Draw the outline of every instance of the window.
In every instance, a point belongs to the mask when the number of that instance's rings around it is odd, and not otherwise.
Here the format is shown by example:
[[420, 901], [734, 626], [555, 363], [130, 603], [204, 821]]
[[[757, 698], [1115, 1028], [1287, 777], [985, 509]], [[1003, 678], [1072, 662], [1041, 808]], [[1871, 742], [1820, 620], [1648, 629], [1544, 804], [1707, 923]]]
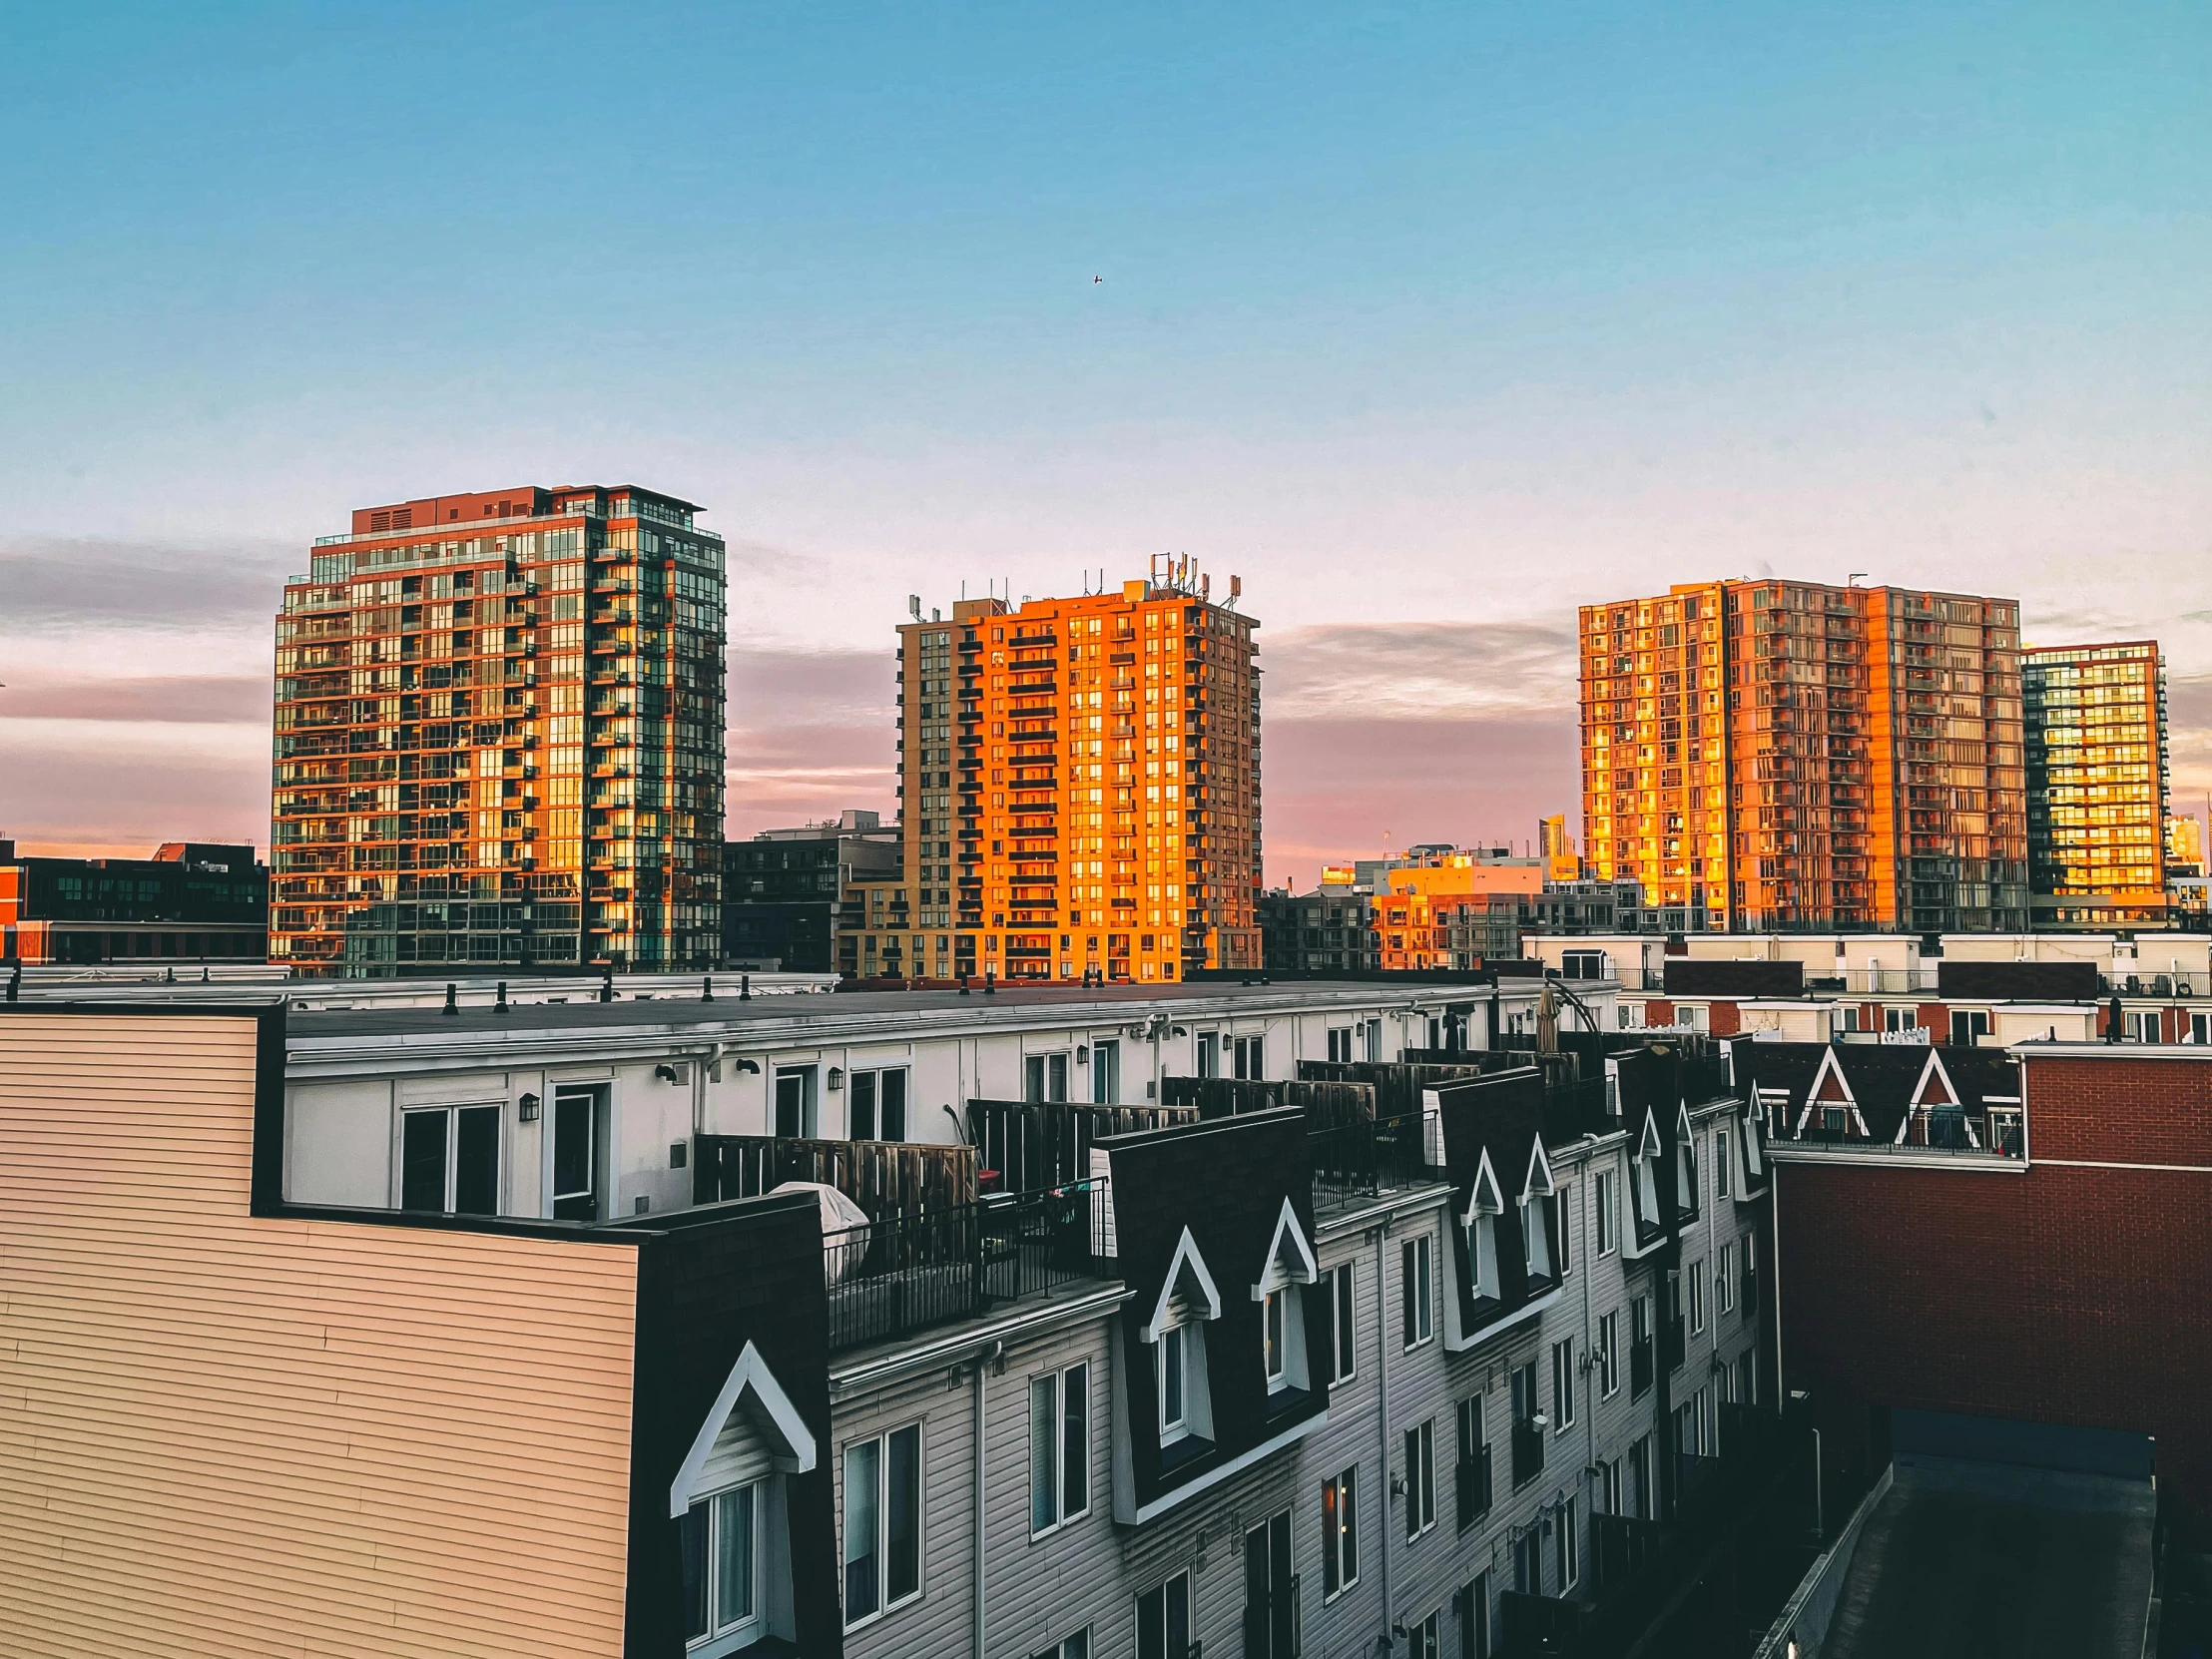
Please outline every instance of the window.
[[1200, 1078], [1213, 1078], [1220, 1075], [1219, 1057], [1220, 1047], [1220, 1037], [1218, 1032], [1202, 1032], [1198, 1034], [1196, 1054], [1197, 1073]]
[[1744, 1242], [1741, 1257], [1740, 1280], [1740, 1297], [1745, 1319], [1750, 1320], [1756, 1317], [1757, 1305], [1757, 1281], [1756, 1256], [1753, 1241], [1747, 1237]]
[[1952, 1011], [1950, 1040], [1954, 1045], [1973, 1046], [1990, 1033], [1990, 1015], [1988, 1010], [1962, 1010]]
[[1025, 1056], [1024, 1064], [1024, 1100], [1033, 1103], [1067, 1101], [1069, 1055], [1065, 1052]]
[[2154, 1044], [2160, 1042], [2160, 1013], [2156, 1010], [2135, 1010], [2126, 1012], [2125, 1021], [2126, 1040], [2137, 1043]]
[[1322, 1485], [1322, 1525], [1324, 1560], [1324, 1599], [1330, 1600], [1358, 1582], [1359, 1574], [1356, 1468], [1348, 1468]]
[[907, 1072], [905, 1068], [853, 1071], [847, 1080], [850, 1139], [857, 1140], [904, 1141], [906, 1132]]
[[1734, 1273], [1735, 1245], [1731, 1243], [1722, 1246], [1718, 1255], [1715, 1275], [1720, 1311], [1726, 1313], [1733, 1310], [1735, 1303], [1735, 1282]]
[[1491, 1508], [1492, 1490], [1483, 1398], [1479, 1393], [1461, 1399], [1456, 1405], [1457, 1459], [1455, 1478], [1458, 1529], [1463, 1532]]
[[496, 1105], [409, 1110], [402, 1114], [400, 1209], [492, 1217], [499, 1213], [499, 1154], [502, 1108]]
[[1350, 1063], [1353, 1059], [1354, 1033], [1352, 1028], [1331, 1028], [1327, 1030], [1328, 1060], [1333, 1063]]
[[1433, 1421], [1432, 1417], [1403, 1432], [1404, 1463], [1403, 1480], [1405, 1507], [1405, 1534], [1408, 1540], [1418, 1537], [1435, 1523]]
[[1488, 1574], [1484, 1571], [1459, 1592], [1459, 1614], [1460, 1632], [1459, 1659], [1491, 1659], [1492, 1650], [1489, 1581]]
[[765, 1625], [763, 1570], [765, 1504], [762, 1485], [756, 1481], [691, 1505], [679, 1524], [687, 1643], [695, 1644], [740, 1635]]
[[844, 1617], [849, 1628], [920, 1594], [920, 1425], [915, 1424], [875, 1437], [846, 1445], [843, 1463], [843, 1512]]
[[1438, 1613], [1432, 1612], [1408, 1630], [1407, 1659], [1440, 1659], [1440, 1622]]
[[1188, 1434], [1189, 1348], [1190, 1334], [1186, 1327], [1176, 1326], [1163, 1331], [1154, 1347], [1159, 1398], [1159, 1423], [1163, 1445]]
[[1192, 1642], [1193, 1622], [1190, 1572], [1179, 1572], [1136, 1598], [1137, 1659], [1189, 1659], [1194, 1650]]
[[1301, 1647], [1299, 1580], [1292, 1562], [1292, 1512], [1285, 1509], [1247, 1532], [1245, 1552], [1246, 1597], [1244, 1659], [1294, 1659]]
[[1732, 1176], [1730, 1162], [1731, 1138], [1728, 1130], [1719, 1130], [1714, 1133], [1716, 1196], [1723, 1199], [1731, 1196]]
[[1594, 1203], [1598, 1253], [1601, 1257], [1613, 1252], [1617, 1246], [1617, 1180], [1615, 1172], [1609, 1169], [1597, 1173], [1594, 1184]]
[[1555, 1432], [1563, 1432], [1574, 1423], [1575, 1409], [1574, 1386], [1574, 1359], [1572, 1338], [1552, 1345], [1552, 1401]]
[[1652, 1362], [1653, 1329], [1652, 1300], [1649, 1296], [1639, 1296], [1632, 1300], [1632, 1397], [1640, 1397], [1651, 1386], [1653, 1367]]
[[1571, 1208], [1555, 1196], [1547, 1205], [1555, 1225], [1558, 1276], [1563, 1280], [1571, 1271], [1572, 1262], [1571, 1233]]
[[1379, 1018], [1373, 1018], [1365, 1022], [1365, 1059], [1372, 1063], [1380, 1063], [1382, 1059], [1382, 1021]]
[[1599, 1512], [1618, 1515], [1623, 1513], [1622, 1463], [1618, 1458], [1595, 1464], [1596, 1475], [1594, 1505]]
[[1858, 1032], [1861, 1028], [1861, 1008], [1857, 1005], [1844, 1005], [1834, 1008], [1835, 1029], [1844, 1032]]
[[1351, 1380], [1357, 1375], [1356, 1264], [1347, 1261], [1325, 1275], [1324, 1289], [1327, 1294], [1331, 1329], [1329, 1381], [1333, 1383]]
[[1757, 1401], [1756, 1381], [1756, 1363], [1754, 1351], [1748, 1350], [1739, 1357], [1738, 1368], [1737, 1400], [1746, 1405], [1755, 1405]]
[[1635, 1516], [1647, 1520], [1654, 1518], [1656, 1509], [1656, 1494], [1653, 1483], [1650, 1436], [1646, 1434], [1638, 1437], [1630, 1446], [1628, 1460], [1629, 1474], [1635, 1496]]
[[1088, 1627], [1051, 1645], [1032, 1656], [1032, 1659], [1089, 1659], [1090, 1649], [1090, 1633]]
[[1919, 1029], [1918, 1008], [1894, 1006], [1885, 1007], [1885, 1029], [1891, 1032], [1901, 1032]]
[[1702, 1333], [1705, 1327], [1706, 1301], [1706, 1263], [1702, 1260], [1692, 1264], [1689, 1277], [1689, 1325], [1692, 1335]]
[[1550, 1242], [1545, 1200], [1528, 1194], [1519, 1204], [1519, 1216], [1523, 1254], [1531, 1290], [1547, 1288], [1552, 1279]]
[[1265, 1078], [1264, 1036], [1241, 1037], [1234, 1038], [1233, 1048], [1234, 1076], [1239, 1079], [1261, 1080]]
[[1619, 1389], [1619, 1329], [1618, 1310], [1606, 1314], [1600, 1318], [1598, 1328], [1599, 1351], [1596, 1357], [1601, 1397], [1611, 1397]]
[[1516, 1592], [1527, 1595], [1541, 1595], [1541, 1527], [1533, 1525], [1512, 1544], [1512, 1559], [1514, 1586]]
[[1108, 1040], [1093, 1043], [1091, 1047], [1091, 1070], [1092, 1102], [1100, 1104], [1118, 1103], [1119, 1094], [1119, 1041]]
[[1298, 1317], [1291, 1305], [1291, 1291], [1286, 1288], [1267, 1292], [1264, 1304], [1263, 1332], [1265, 1375], [1271, 1395], [1293, 1385], [1290, 1370], [1290, 1323]]
[[1404, 1241], [1401, 1247], [1401, 1313], [1402, 1347], [1409, 1350], [1429, 1341], [1433, 1334], [1432, 1253], [1430, 1236], [1424, 1234]]
[[1032, 1535], [1038, 1535], [1089, 1512], [1089, 1432], [1088, 1368], [1086, 1363], [1030, 1380]]
[[1555, 1521], [1556, 1557], [1555, 1562], [1559, 1592], [1562, 1596], [1579, 1581], [1579, 1548], [1577, 1500], [1570, 1496], [1563, 1503]]

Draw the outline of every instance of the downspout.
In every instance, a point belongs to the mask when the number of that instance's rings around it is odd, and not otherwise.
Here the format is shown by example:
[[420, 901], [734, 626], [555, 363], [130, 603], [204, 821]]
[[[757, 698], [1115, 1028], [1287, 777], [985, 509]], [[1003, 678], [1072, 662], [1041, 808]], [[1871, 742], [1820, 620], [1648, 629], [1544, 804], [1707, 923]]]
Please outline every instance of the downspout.
[[1378, 1414], [1383, 1499], [1381, 1518], [1381, 1589], [1382, 1612], [1379, 1649], [1385, 1655], [1393, 1650], [1391, 1631], [1394, 1622], [1390, 1583], [1391, 1568], [1390, 1439], [1389, 1394], [1387, 1377], [1388, 1332], [1386, 1286], [1386, 1261], [1390, 1226], [1387, 1217], [1377, 1231], [1378, 1357]]
[[976, 1357], [973, 1368], [973, 1478], [974, 1488], [971, 1603], [971, 1659], [986, 1659], [986, 1559], [987, 1524], [986, 1481], [986, 1375], [1004, 1352], [1002, 1341]]

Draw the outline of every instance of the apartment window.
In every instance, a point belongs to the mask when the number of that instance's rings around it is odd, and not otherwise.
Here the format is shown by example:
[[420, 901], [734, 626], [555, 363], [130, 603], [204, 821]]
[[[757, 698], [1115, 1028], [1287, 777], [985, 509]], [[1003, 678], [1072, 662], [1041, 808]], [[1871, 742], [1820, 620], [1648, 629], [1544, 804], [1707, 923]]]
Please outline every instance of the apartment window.
[[1624, 1513], [1622, 1506], [1623, 1499], [1622, 1464], [1618, 1458], [1599, 1462], [1595, 1465], [1596, 1475], [1594, 1505], [1599, 1512], [1617, 1515]]
[[2160, 1042], [2160, 1013], [2155, 1010], [2127, 1011], [2125, 1018], [2125, 1033], [2127, 1041], [2144, 1044], [2155, 1044]]
[[844, 1454], [844, 1610], [847, 1627], [859, 1624], [920, 1594], [920, 1424], [915, 1424], [847, 1445]]
[[1558, 1274], [1562, 1280], [1572, 1272], [1572, 1212], [1570, 1206], [1559, 1197], [1555, 1196], [1546, 1202], [1545, 1208], [1550, 1214], [1546, 1219], [1555, 1221], [1556, 1246]]
[[1109, 1040], [1091, 1044], [1091, 1098], [1095, 1104], [1117, 1104], [1119, 1095], [1119, 1041]]
[[1653, 1334], [1652, 1299], [1648, 1296], [1639, 1296], [1632, 1300], [1632, 1397], [1640, 1397], [1651, 1385], [1653, 1372], [1652, 1357]]
[[1365, 1058], [1372, 1063], [1380, 1063], [1382, 1059], [1382, 1022], [1379, 1017], [1365, 1021]]
[[1459, 1592], [1459, 1620], [1460, 1630], [1459, 1659], [1492, 1659], [1492, 1643], [1489, 1578], [1487, 1571], [1479, 1574]]
[[1065, 1052], [1025, 1056], [1024, 1064], [1024, 1100], [1033, 1103], [1067, 1101], [1069, 1055]]
[[1570, 1496], [1564, 1502], [1556, 1518], [1556, 1565], [1559, 1593], [1563, 1595], [1575, 1586], [1579, 1578], [1578, 1500]]
[[1974, 1046], [1990, 1032], [1990, 1014], [1988, 1010], [1962, 1009], [1952, 1011], [1950, 1040], [1955, 1045]]
[[1600, 1317], [1598, 1328], [1599, 1351], [1596, 1357], [1601, 1397], [1611, 1397], [1619, 1389], [1619, 1317], [1617, 1309]]
[[1440, 1659], [1440, 1621], [1438, 1613], [1432, 1612], [1408, 1630], [1407, 1659]]
[[1358, 1582], [1359, 1570], [1356, 1468], [1349, 1467], [1322, 1485], [1322, 1522], [1325, 1602]]
[[690, 1507], [679, 1524], [687, 1643], [696, 1644], [712, 1640], [736, 1646], [745, 1644], [731, 1640], [766, 1628], [765, 1598], [762, 1593], [766, 1501], [762, 1483], [756, 1482], [717, 1494]]
[[1194, 1655], [1191, 1576], [1188, 1570], [1174, 1574], [1162, 1583], [1136, 1597], [1137, 1659], [1190, 1659]]
[[1090, 1633], [1088, 1627], [1039, 1651], [1031, 1659], [1088, 1659], [1091, 1651]]
[[1757, 1260], [1753, 1240], [1747, 1237], [1744, 1241], [1741, 1256], [1740, 1283], [1740, 1298], [1745, 1318], [1749, 1320], [1755, 1317], [1757, 1306]]
[[1720, 1311], [1725, 1314], [1733, 1310], [1735, 1303], [1735, 1279], [1734, 1275], [1735, 1245], [1731, 1243], [1722, 1246], [1718, 1255], [1716, 1269], [1716, 1282]]
[[1036, 1536], [1087, 1513], [1090, 1507], [1088, 1365], [1082, 1364], [1030, 1380], [1030, 1409], [1032, 1534]]
[[597, 1088], [557, 1089], [553, 1105], [552, 1213], [555, 1220], [600, 1220], [601, 1173], [605, 1162], [600, 1152], [607, 1125], [607, 1114], [603, 1093]]
[[1259, 1080], [1265, 1077], [1264, 1036], [1240, 1037], [1233, 1039], [1233, 1058], [1234, 1076], [1239, 1079]]
[[1706, 1263], [1702, 1260], [1692, 1264], [1689, 1277], [1689, 1327], [1693, 1335], [1702, 1333], [1705, 1327], [1706, 1301]]
[[1911, 1007], [1889, 1006], [1885, 1008], [1885, 1029], [1891, 1032], [1901, 1032], [1919, 1029], [1919, 1017], [1917, 1008]]
[[400, 1209], [492, 1217], [499, 1213], [499, 1149], [502, 1108], [496, 1105], [408, 1110], [402, 1114]]
[[1196, 1051], [1197, 1073], [1200, 1078], [1213, 1078], [1220, 1075], [1219, 1055], [1220, 1051], [1220, 1037], [1218, 1032], [1202, 1032], [1198, 1034]]
[[1263, 1327], [1265, 1375], [1270, 1394], [1292, 1387], [1289, 1322], [1297, 1316], [1291, 1306], [1291, 1293], [1287, 1288], [1270, 1291], [1265, 1297]]
[[1574, 1356], [1572, 1338], [1552, 1345], [1552, 1386], [1553, 1424], [1554, 1432], [1564, 1432], [1575, 1421]]
[[1731, 1143], [1730, 1133], [1726, 1130], [1717, 1130], [1714, 1136], [1716, 1196], [1720, 1198], [1730, 1198], [1732, 1190], [1732, 1174], [1730, 1161]]
[[1456, 1406], [1457, 1458], [1455, 1477], [1458, 1529], [1463, 1532], [1491, 1508], [1492, 1488], [1483, 1396], [1478, 1393], [1461, 1399]]
[[1756, 1377], [1756, 1359], [1754, 1351], [1748, 1350], [1741, 1355], [1737, 1364], [1738, 1372], [1737, 1400], [1745, 1405], [1757, 1404]]
[[1401, 1247], [1401, 1325], [1402, 1347], [1409, 1350], [1429, 1341], [1433, 1335], [1432, 1249], [1430, 1236], [1423, 1235], [1404, 1241]]
[[1327, 1030], [1328, 1059], [1333, 1063], [1350, 1063], [1354, 1057], [1354, 1032], [1352, 1028], [1331, 1028]]
[[1182, 1438], [1189, 1433], [1189, 1344], [1191, 1335], [1186, 1327], [1176, 1326], [1163, 1331], [1154, 1347], [1159, 1398], [1159, 1425], [1163, 1444]]
[[1326, 1277], [1325, 1288], [1331, 1313], [1331, 1371], [1329, 1381], [1333, 1383], [1350, 1381], [1357, 1375], [1356, 1264], [1347, 1262], [1330, 1271]]
[[1542, 1578], [1541, 1553], [1541, 1528], [1533, 1525], [1512, 1544], [1512, 1561], [1515, 1592], [1526, 1595], [1540, 1595]]
[[1550, 1242], [1545, 1200], [1533, 1195], [1524, 1196], [1519, 1206], [1519, 1219], [1524, 1261], [1531, 1289], [1547, 1288], [1552, 1279]]
[[1403, 1432], [1404, 1467], [1405, 1533], [1408, 1540], [1418, 1537], [1435, 1523], [1433, 1418]]
[[1632, 1441], [1628, 1456], [1628, 1469], [1635, 1496], [1635, 1516], [1647, 1520], [1654, 1519], [1656, 1510], [1656, 1493], [1653, 1483], [1650, 1436], [1645, 1434]]
[[1594, 1184], [1594, 1202], [1598, 1253], [1601, 1257], [1612, 1253], [1617, 1247], [1617, 1179], [1614, 1170], [1608, 1169], [1597, 1173]]
[[2198, 1012], [2190, 1014], [2191, 1026], [2191, 1040], [2198, 1045], [2212, 1043], [2212, 1014]]
[[1246, 1598], [1244, 1659], [1295, 1659], [1301, 1647], [1299, 1580], [1292, 1563], [1292, 1511], [1283, 1510], [1247, 1532], [1245, 1551]]
[[847, 1080], [847, 1092], [851, 1140], [904, 1141], [906, 1134], [908, 1073], [904, 1067], [851, 1072]]

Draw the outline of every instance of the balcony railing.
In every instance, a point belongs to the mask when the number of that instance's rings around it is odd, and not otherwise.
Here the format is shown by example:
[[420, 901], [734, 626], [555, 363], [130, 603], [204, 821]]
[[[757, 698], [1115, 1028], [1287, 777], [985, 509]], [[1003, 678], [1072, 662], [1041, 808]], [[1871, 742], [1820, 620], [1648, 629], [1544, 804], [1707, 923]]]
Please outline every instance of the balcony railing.
[[1357, 1119], [1310, 1131], [1309, 1142], [1315, 1188], [1349, 1196], [1367, 1195], [1427, 1180], [1441, 1179], [1440, 1152], [1433, 1159], [1425, 1143], [1424, 1122], [1416, 1116], [1375, 1120]]
[[1848, 1112], [1818, 1112], [1806, 1118], [1802, 1130], [1783, 1113], [1776, 1112], [1768, 1124], [1767, 1151], [1784, 1155], [1806, 1152], [1926, 1157], [1932, 1154], [1969, 1159], [2018, 1159], [2023, 1155], [2024, 1137], [2022, 1110], [2014, 1106], [1974, 1110], [1952, 1107], [1912, 1108], [1895, 1133], [1874, 1138], [1857, 1133], [1857, 1123]]
[[1545, 1435], [1543, 1427], [1534, 1421], [1514, 1423], [1511, 1432], [1511, 1455], [1513, 1484], [1516, 1490], [1534, 1479], [1543, 1471], [1545, 1452]]
[[1455, 1474], [1455, 1488], [1458, 1530], [1466, 1531], [1490, 1510], [1492, 1502], [1492, 1460], [1490, 1447], [1485, 1443], [1457, 1460]]
[[824, 1236], [830, 1348], [839, 1349], [896, 1339], [951, 1321], [975, 1317], [1002, 1303], [1055, 1290], [1112, 1272], [1111, 1214], [1104, 1177], [1039, 1191], [984, 1198], [974, 1204], [904, 1216]]

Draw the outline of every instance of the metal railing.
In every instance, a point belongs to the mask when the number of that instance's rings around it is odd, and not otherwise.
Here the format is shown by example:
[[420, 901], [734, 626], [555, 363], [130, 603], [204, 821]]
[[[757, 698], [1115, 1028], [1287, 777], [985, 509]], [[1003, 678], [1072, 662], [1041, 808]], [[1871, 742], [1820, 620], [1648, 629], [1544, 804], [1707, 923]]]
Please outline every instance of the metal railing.
[[1422, 1118], [1416, 1116], [1374, 1120], [1354, 1120], [1310, 1131], [1308, 1141], [1315, 1187], [1320, 1191], [1349, 1195], [1373, 1195], [1383, 1190], [1443, 1178], [1440, 1168], [1440, 1148], [1432, 1159]]
[[1807, 1118], [1801, 1132], [1794, 1122], [1785, 1121], [1777, 1133], [1770, 1124], [1767, 1150], [1785, 1154], [1795, 1151], [1912, 1156], [1939, 1154], [1964, 1158], [2019, 1159], [2024, 1151], [2024, 1128], [2021, 1108], [1921, 1107], [1910, 1110], [1897, 1133], [1873, 1137], [1858, 1134], [1856, 1121], [1846, 1112], [1819, 1111]]
[[1542, 1426], [1533, 1421], [1514, 1423], [1511, 1430], [1511, 1455], [1513, 1486], [1518, 1489], [1534, 1479], [1543, 1471], [1545, 1453], [1545, 1434]]
[[824, 1235], [830, 1347], [834, 1350], [903, 1337], [940, 1324], [980, 1315], [996, 1305], [1111, 1273], [1112, 1215], [1104, 1177], [1037, 1191], [996, 1196], [947, 1210], [927, 1211]]
[[1459, 1531], [1466, 1531], [1490, 1510], [1493, 1498], [1491, 1448], [1485, 1443], [1457, 1460], [1455, 1472], [1456, 1522]]

